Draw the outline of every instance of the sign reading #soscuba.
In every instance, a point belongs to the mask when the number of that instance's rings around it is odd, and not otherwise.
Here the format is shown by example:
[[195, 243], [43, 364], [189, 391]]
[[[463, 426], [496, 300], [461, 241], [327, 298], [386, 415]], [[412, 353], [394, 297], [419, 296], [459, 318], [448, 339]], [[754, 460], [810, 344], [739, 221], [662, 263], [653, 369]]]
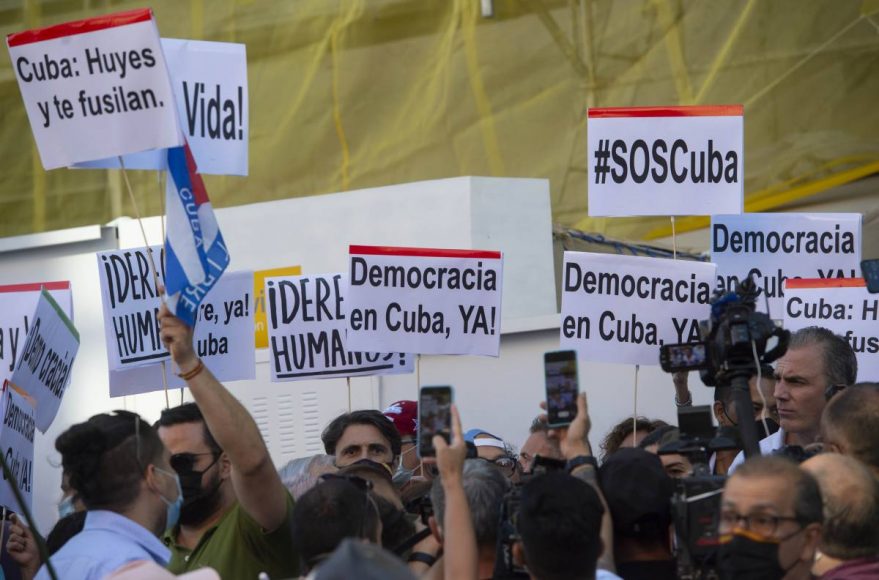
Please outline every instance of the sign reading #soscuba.
[[744, 157], [743, 152], [743, 107], [739, 105], [720, 106], [589, 108], [587, 126], [588, 156], [588, 211], [590, 216], [701, 215], [742, 213], [743, 204]]
[[715, 278], [715, 265], [707, 263], [690, 261], [567, 251], [564, 255], [564, 268], [561, 321], [561, 348], [577, 349], [582, 360], [648, 365], [659, 365], [659, 345], [699, 341], [699, 321], [709, 318], [710, 309], [709, 302]]
[[340, 273], [314, 276], [271, 277], [266, 280], [266, 293], [268, 304], [271, 377], [273, 381], [278, 381], [407, 373], [413, 371], [413, 356], [402, 353], [355, 352], [345, 349], [346, 317], [343, 305], [348, 288], [347, 274]]
[[861, 249], [862, 216], [858, 214], [836, 213], [751, 213], [739, 215], [717, 215], [711, 217], [711, 258], [717, 266], [718, 290], [734, 291], [736, 283], [745, 277], [752, 277], [763, 292], [757, 301], [757, 310], [766, 311], [768, 301], [769, 315], [781, 319], [784, 296], [784, 281], [790, 278], [851, 278], [859, 276]]
[[166, 68], [157, 28], [151, 10], [139, 9], [13, 34], [7, 37], [8, 50], [44, 168], [48, 170], [73, 164], [152, 149], [179, 146], [182, 140], [170, 78]]
[[426, 354], [471, 354], [495, 356], [499, 355], [503, 261], [501, 252], [491, 251], [359, 246], [351, 245], [349, 251], [349, 288], [347, 296], [347, 349], [353, 351], [404, 352]]

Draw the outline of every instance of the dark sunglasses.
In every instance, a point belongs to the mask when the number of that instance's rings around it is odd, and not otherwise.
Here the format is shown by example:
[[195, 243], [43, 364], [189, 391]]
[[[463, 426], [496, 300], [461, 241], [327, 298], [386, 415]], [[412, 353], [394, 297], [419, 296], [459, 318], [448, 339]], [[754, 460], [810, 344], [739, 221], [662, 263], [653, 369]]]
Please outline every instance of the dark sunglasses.
[[347, 481], [365, 493], [371, 491], [373, 488], [373, 482], [371, 481], [355, 475], [325, 473], [320, 476], [320, 480], [324, 482], [332, 480], [343, 480]]
[[[219, 452], [207, 452], [203, 453], [180, 453], [171, 455], [170, 460], [171, 467], [179, 474], [203, 474], [217, 462], [220, 456]], [[197, 457], [209, 455], [214, 457], [213, 461], [206, 467], [200, 471], [196, 471], [194, 467]]]

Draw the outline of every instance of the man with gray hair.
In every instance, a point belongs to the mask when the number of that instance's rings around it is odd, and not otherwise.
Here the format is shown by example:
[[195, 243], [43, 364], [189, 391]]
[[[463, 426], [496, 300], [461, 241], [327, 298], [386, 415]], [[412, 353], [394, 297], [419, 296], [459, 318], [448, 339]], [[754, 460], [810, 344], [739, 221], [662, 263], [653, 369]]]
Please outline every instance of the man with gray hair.
[[803, 463], [802, 468], [812, 474], [818, 482], [823, 499], [824, 521], [822, 538], [819, 547], [820, 552], [812, 571], [824, 580], [840, 580], [844, 578], [879, 578], [879, 484], [865, 466], [853, 458], [833, 453], [826, 453], [811, 458]]
[[825, 450], [851, 457], [859, 461], [872, 471], [875, 478], [879, 479], [879, 429], [876, 422], [879, 417], [879, 383], [871, 382], [862, 382], [844, 390], [832, 398], [825, 407], [821, 421], [821, 437]]
[[[844, 387], [854, 384], [857, 379], [857, 361], [853, 350], [847, 341], [826, 328], [811, 326], [792, 333], [786, 354], [777, 361], [775, 372], [776, 383], [774, 392], [777, 404], [780, 428], [777, 432], [760, 441], [760, 454], [767, 455], [786, 446], [805, 447], [815, 442], [819, 436], [820, 421], [826, 402], [826, 394], [832, 394], [834, 387]], [[744, 453], [739, 453], [729, 469], [730, 474], [744, 461]]]
[[[478, 459], [469, 459], [465, 461], [463, 472], [463, 486], [469, 505], [477, 542], [479, 562], [478, 578], [491, 578], [494, 570], [497, 534], [502, 502], [511, 485], [508, 479], [496, 468], [488, 462]], [[443, 531], [441, 525], [443, 521], [445, 509], [445, 498], [440, 478], [434, 480], [431, 492], [431, 499], [435, 514], [428, 520], [431, 530], [438, 541], [443, 543]]]

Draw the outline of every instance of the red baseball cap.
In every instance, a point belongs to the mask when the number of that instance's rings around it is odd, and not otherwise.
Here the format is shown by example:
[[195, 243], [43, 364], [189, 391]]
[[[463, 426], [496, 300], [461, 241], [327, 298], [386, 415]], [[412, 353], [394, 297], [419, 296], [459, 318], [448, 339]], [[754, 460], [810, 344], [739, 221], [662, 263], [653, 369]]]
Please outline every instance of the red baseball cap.
[[392, 421], [401, 437], [414, 437], [417, 432], [417, 402], [409, 400], [402, 400], [393, 403], [382, 412], [388, 419]]

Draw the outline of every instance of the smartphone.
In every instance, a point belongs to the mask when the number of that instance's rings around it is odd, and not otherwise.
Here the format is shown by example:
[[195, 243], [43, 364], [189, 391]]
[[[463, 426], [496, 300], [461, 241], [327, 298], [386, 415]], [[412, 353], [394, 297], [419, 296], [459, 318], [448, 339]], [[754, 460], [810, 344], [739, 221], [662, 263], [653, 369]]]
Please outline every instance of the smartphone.
[[862, 275], [867, 285], [868, 292], [872, 294], [879, 293], [879, 259], [862, 260], [861, 263]]
[[435, 449], [433, 445], [433, 436], [438, 435], [443, 436], [448, 443], [450, 441], [451, 427], [451, 406], [453, 402], [453, 390], [451, 386], [426, 386], [421, 388], [418, 403], [418, 429], [417, 436], [419, 457], [428, 457], [435, 456]]
[[699, 370], [708, 367], [708, 351], [706, 343], [702, 342], [696, 342], [692, 343], [672, 344], [660, 346], [660, 366], [666, 372], [673, 372], [689, 370]]
[[569, 425], [575, 417], [577, 412], [577, 397], [579, 393], [579, 385], [576, 353], [573, 349], [564, 351], [551, 351], [544, 354], [546, 405], [548, 425], [552, 427], [557, 427]]

